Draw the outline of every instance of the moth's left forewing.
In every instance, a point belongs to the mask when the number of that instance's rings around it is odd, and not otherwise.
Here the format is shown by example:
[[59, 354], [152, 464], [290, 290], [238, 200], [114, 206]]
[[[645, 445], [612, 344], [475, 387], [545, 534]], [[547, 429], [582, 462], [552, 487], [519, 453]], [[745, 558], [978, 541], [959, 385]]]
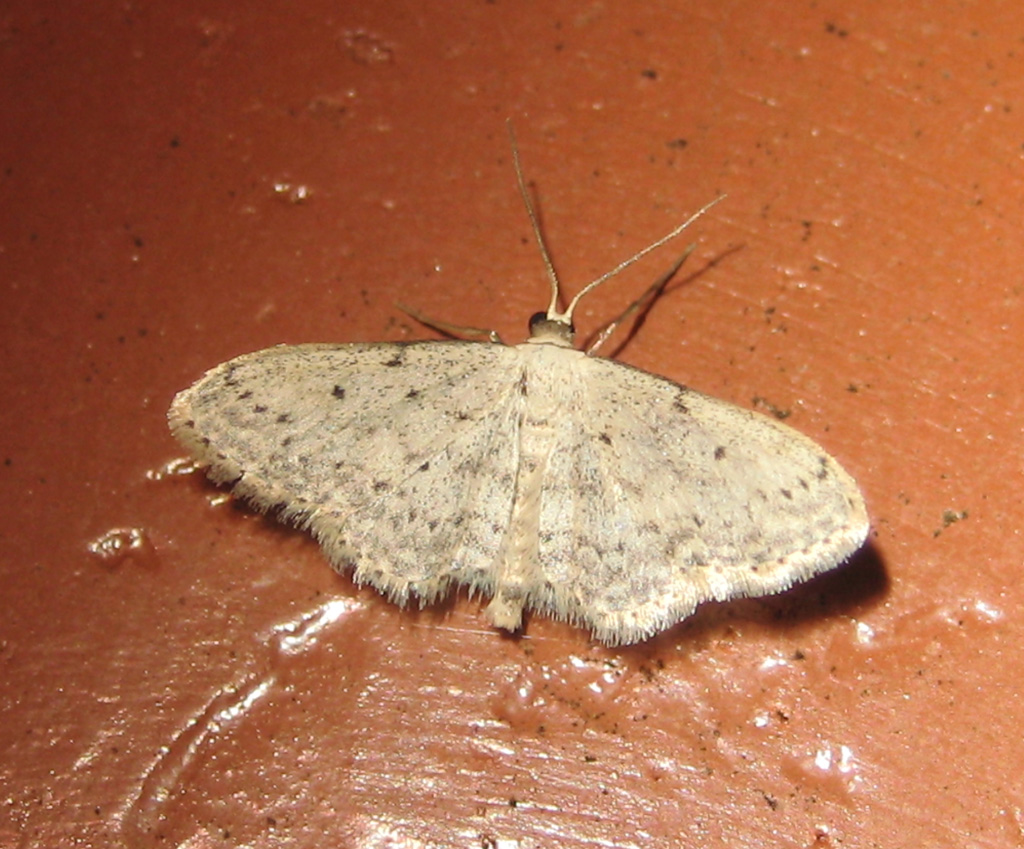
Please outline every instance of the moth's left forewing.
[[[646, 636], [689, 614], [700, 601], [774, 593], [838, 564], [859, 547], [868, 533], [864, 502], [853, 479], [812, 440], [768, 418], [613, 361], [589, 358], [578, 363], [580, 394], [565, 441], [552, 456], [550, 474], [554, 480], [585, 480], [586, 493], [550, 493], [564, 502], [547, 514], [563, 516], [560, 539], [572, 539], [586, 565], [567, 590], [584, 621], [606, 642], [626, 642]], [[569, 552], [547, 551], [559, 563]], [[542, 529], [543, 541], [553, 529]]]

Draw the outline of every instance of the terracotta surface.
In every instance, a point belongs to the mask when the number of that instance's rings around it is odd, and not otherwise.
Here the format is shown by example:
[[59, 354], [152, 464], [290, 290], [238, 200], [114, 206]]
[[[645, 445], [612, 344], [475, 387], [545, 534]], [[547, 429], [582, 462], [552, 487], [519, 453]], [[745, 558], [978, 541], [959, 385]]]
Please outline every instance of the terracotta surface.
[[[11, 0], [0, 14], [0, 280], [3, 286], [0, 589], [0, 846], [515, 847], [1015, 846], [1024, 843], [1022, 777], [1022, 469], [1024, 16], [1018, 4], [666, 2], [544, 3], [56, 4]], [[822, 443], [862, 482], [875, 528], [870, 546], [842, 570], [779, 598], [712, 607], [642, 646], [607, 650], [573, 627], [534, 616], [520, 639], [487, 628], [476, 599], [405, 612], [329, 570], [311, 539], [237, 506], [185, 467], [163, 419], [173, 393], [225, 358], [277, 342], [428, 338], [395, 307], [400, 301], [456, 323], [493, 327], [515, 342], [546, 297], [543, 273], [514, 184], [503, 121], [513, 118], [561, 275], [571, 291], [666, 231], [721, 191], [729, 197], [695, 227], [691, 273], [658, 303], [620, 358], [743, 405], [790, 412], [788, 422]], [[615, 314], [673, 259], [669, 248], [593, 295], [578, 315], [584, 332]]]

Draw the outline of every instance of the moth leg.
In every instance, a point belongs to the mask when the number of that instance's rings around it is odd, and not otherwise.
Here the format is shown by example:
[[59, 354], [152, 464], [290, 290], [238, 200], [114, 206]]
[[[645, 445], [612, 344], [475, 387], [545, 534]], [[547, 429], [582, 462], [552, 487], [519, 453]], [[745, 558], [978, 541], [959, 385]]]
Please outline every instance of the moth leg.
[[503, 343], [497, 331], [486, 329], [463, 326], [453, 324], [426, 316], [417, 310], [400, 304], [395, 305], [405, 313], [415, 320], [428, 327], [454, 338], [485, 339], [493, 343]]
[[594, 335], [593, 340], [585, 349], [588, 355], [594, 355], [599, 348], [606, 343], [622, 323], [642, 309], [638, 322], [644, 318], [666, 286], [675, 275], [695, 248], [697, 244], [691, 244], [666, 272], [659, 277], [635, 300], [618, 316], [599, 329]]

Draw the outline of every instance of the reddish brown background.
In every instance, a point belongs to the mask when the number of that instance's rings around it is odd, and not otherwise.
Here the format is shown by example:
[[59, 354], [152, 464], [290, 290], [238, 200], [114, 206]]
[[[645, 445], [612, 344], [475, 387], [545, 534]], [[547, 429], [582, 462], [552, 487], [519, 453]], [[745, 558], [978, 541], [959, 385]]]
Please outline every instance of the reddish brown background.
[[[12, 0], [0, 15], [0, 281], [3, 285], [0, 576], [0, 846], [497, 847], [1015, 846], [1024, 843], [1022, 776], [1022, 355], [1024, 351], [1024, 16], [1019, 3], [723, 2], [545, 2], [59, 3]], [[791, 411], [789, 422], [829, 448], [862, 483], [875, 527], [871, 546], [842, 571], [779, 598], [714, 607], [638, 648], [606, 650], [576, 629], [534, 616], [521, 640], [495, 634], [464, 595], [427, 612], [401, 611], [331, 572], [310, 539], [233, 506], [196, 474], [182, 474], [163, 416], [173, 394], [223, 358], [279, 342], [429, 337], [395, 308], [402, 301], [454, 322], [490, 326], [516, 342], [546, 297], [542, 270], [515, 190], [504, 119], [513, 117], [563, 279], [573, 291], [723, 191], [730, 197], [693, 228], [695, 278], [660, 301], [621, 358], [743, 405]], [[616, 313], [672, 259], [668, 250], [593, 295], [578, 315], [584, 331]]]

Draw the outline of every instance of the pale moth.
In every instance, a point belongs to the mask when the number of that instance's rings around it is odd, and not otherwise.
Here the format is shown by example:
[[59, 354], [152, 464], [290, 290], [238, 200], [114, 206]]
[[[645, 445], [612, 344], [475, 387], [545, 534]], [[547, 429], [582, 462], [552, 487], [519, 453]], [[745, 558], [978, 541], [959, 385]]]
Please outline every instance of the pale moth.
[[313, 533], [333, 567], [377, 588], [395, 603], [430, 603], [458, 584], [490, 599], [484, 614], [493, 625], [513, 632], [521, 627], [524, 609], [534, 609], [588, 628], [597, 639], [611, 645], [638, 642], [689, 616], [700, 602], [777, 593], [841, 563], [861, 546], [869, 530], [865, 505], [855, 481], [815, 442], [774, 420], [646, 372], [573, 348], [573, 313], [583, 295], [685, 229], [711, 203], [669, 234], [582, 289], [563, 312], [559, 310], [559, 286], [512, 144], [516, 174], [551, 281], [551, 304], [531, 321], [529, 339], [520, 345], [465, 341], [282, 345], [238, 357], [214, 368], [175, 398], [168, 414], [171, 431], [215, 480], [259, 508]]

